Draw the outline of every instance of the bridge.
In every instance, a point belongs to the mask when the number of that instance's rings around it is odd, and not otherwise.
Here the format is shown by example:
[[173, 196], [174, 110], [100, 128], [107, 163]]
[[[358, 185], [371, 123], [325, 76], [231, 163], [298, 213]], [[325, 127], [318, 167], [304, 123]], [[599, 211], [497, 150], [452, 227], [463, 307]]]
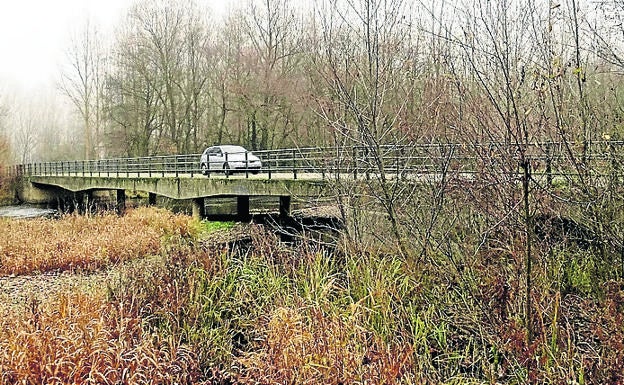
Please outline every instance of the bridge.
[[[263, 161], [260, 171], [244, 167], [233, 174], [222, 169], [211, 170], [204, 176], [200, 167], [200, 154], [29, 163], [10, 167], [9, 172], [20, 180], [17, 189], [19, 200], [30, 203], [51, 203], [69, 199], [80, 202], [92, 199], [92, 194], [98, 191], [116, 191], [117, 209], [121, 212], [125, 209], [126, 191], [146, 191], [150, 203], [155, 203], [157, 195], [177, 200], [192, 201], [193, 215], [199, 218], [205, 217], [205, 200], [215, 197], [236, 197], [238, 215], [242, 220], [249, 217], [249, 198], [255, 196], [279, 196], [280, 215], [290, 215], [291, 197], [316, 197], [331, 194], [331, 185], [337, 180], [366, 182], [383, 180], [428, 180], [443, 173], [451, 173], [469, 178], [484, 170], [499, 167], [503, 162], [510, 166], [506, 171], [520, 176], [518, 153], [519, 145], [525, 150], [524, 157], [534, 163], [532, 172], [552, 182], [553, 177], [574, 172], [570, 157], [579, 155], [579, 145], [568, 143], [541, 142], [537, 143], [514, 145], [496, 143], [474, 144], [441, 143], [404, 146], [388, 145], [372, 149], [364, 147], [304, 148], [257, 151], [252, 152]], [[594, 142], [585, 155], [595, 164], [604, 169], [620, 163], [624, 142]]]

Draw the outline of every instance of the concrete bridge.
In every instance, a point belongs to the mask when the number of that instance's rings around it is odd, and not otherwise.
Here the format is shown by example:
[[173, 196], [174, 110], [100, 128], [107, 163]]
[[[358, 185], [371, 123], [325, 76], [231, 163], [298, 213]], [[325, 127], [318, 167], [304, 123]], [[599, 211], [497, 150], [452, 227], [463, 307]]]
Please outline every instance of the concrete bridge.
[[[540, 173], [546, 180], [552, 180], [553, 175], [565, 175], [571, 167], [568, 157], [570, 144], [547, 142], [515, 145], [496, 143], [474, 144], [415, 144], [408, 146], [391, 145], [375, 147], [281, 149], [254, 152], [262, 161], [261, 169], [242, 168], [234, 175], [221, 164], [209, 168], [207, 175], [203, 175], [199, 154], [35, 163], [13, 166], [9, 170], [19, 180], [17, 191], [20, 201], [32, 203], [52, 203], [66, 199], [77, 201], [91, 200], [92, 195], [99, 191], [115, 191], [118, 210], [124, 211], [127, 191], [148, 193], [149, 203], [155, 203], [157, 196], [192, 201], [193, 215], [199, 218], [205, 217], [205, 200], [215, 197], [236, 197], [239, 218], [245, 220], [250, 217], [249, 206], [250, 196], [279, 196], [279, 210], [282, 215], [289, 215], [292, 197], [317, 197], [331, 193], [332, 181], [362, 181], [366, 183], [385, 180], [435, 181], [437, 176], [450, 173], [466, 177], [502, 163], [518, 165], [518, 148], [523, 148], [525, 158], [535, 163], [533, 175]], [[605, 169], [621, 162], [623, 142], [595, 142], [591, 150], [591, 161]]]
[[206, 217], [205, 200], [215, 197], [231, 197], [237, 199], [237, 212], [239, 219], [246, 220], [250, 217], [249, 206], [250, 196], [278, 196], [280, 204], [279, 209], [281, 215], [290, 215], [291, 197], [323, 196], [326, 180], [309, 174], [302, 178], [294, 179], [289, 174], [273, 174], [271, 180], [261, 175], [246, 178], [245, 176], [215, 176], [208, 178], [195, 174], [192, 178], [189, 174], [144, 176], [134, 173], [117, 176], [47, 175], [24, 175], [18, 186], [18, 196], [21, 201], [31, 203], [54, 203], [60, 200], [71, 199], [80, 205], [93, 200], [93, 194], [97, 191], [111, 190], [116, 192], [117, 206], [120, 212], [125, 211], [126, 191], [140, 191], [148, 193], [150, 203], [155, 204], [157, 195], [178, 200], [191, 200], [193, 209], [193, 215], [198, 218]]
[[238, 219], [246, 220], [250, 217], [250, 197], [268, 196], [279, 197], [279, 215], [289, 216], [292, 197], [303, 198], [323, 196], [328, 181], [327, 150], [310, 148], [264, 151], [255, 152], [262, 160], [262, 170], [243, 168], [234, 173], [220, 169], [200, 170], [200, 154], [108, 159], [100, 160], [45, 162], [14, 166], [11, 172], [18, 176], [17, 195], [22, 202], [37, 204], [61, 204], [65, 201], [70, 201], [81, 207], [86, 202], [92, 202], [95, 194], [102, 191], [113, 191], [116, 196], [117, 209], [122, 213], [125, 209], [127, 192], [146, 192], [150, 204], [155, 204], [157, 196], [192, 202], [193, 216], [200, 218], [205, 217], [206, 200], [212, 198], [236, 198]]

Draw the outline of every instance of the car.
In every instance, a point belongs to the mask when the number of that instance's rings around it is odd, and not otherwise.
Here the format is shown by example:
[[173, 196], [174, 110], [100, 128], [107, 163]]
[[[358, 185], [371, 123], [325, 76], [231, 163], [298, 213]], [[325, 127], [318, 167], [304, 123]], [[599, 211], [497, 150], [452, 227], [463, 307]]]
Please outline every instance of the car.
[[202, 154], [200, 160], [200, 168], [202, 173], [206, 175], [211, 171], [222, 171], [226, 175], [230, 175], [236, 170], [249, 171], [255, 174], [259, 173], [262, 167], [262, 161], [255, 155], [241, 146], [233, 145], [218, 145], [206, 148]]

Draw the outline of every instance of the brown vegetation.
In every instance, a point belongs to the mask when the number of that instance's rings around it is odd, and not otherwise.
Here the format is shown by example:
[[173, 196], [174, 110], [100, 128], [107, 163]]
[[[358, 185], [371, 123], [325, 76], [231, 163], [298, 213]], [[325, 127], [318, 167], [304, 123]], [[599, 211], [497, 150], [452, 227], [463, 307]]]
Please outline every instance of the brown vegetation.
[[164, 210], [156, 211], [140, 208], [130, 211], [127, 216], [119, 217], [111, 214], [91, 216], [67, 215], [62, 220], [46, 219], [24, 220], [0, 220], [0, 275], [18, 275], [51, 271], [92, 271], [142, 256], [160, 253], [162, 238], [168, 236], [188, 237], [192, 229], [187, 218], [176, 216]]
[[[620, 383], [622, 379], [624, 291], [619, 279], [603, 279], [597, 265], [577, 269], [573, 264], [594, 261], [581, 249], [553, 250], [548, 258], [540, 259], [534, 278], [533, 303], [534, 338], [527, 340], [523, 321], [522, 244], [501, 246], [502, 232], [468, 257], [469, 241], [463, 254], [430, 255], [417, 264], [390, 254], [347, 251], [331, 254], [307, 244], [288, 248], [259, 227], [251, 227], [252, 247], [243, 253], [193, 242], [198, 226], [189, 224], [191, 219], [152, 209], [131, 210], [126, 219], [105, 215], [88, 218], [63, 217], [53, 225], [43, 221], [13, 221], [12, 232], [18, 239], [35, 230], [29, 223], [37, 223], [48, 235], [30, 243], [33, 253], [68, 237], [49, 228], [73, 229], [94, 243], [115, 218], [126, 229], [141, 228], [115, 241], [132, 251], [98, 265], [85, 254], [82, 262], [73, 262], [84, 269], [110, 266], [111, 260], [133, 259], [97, 276], [97, 283], [71, 285], [61, 290], [20, 293], [25, 302], [19, 308], [3, 302], [0, 325], [0, 367], [4, 383], [224, 383], [317, 383], [338, 384], [367, 382], [372, 384], [464, 382], [519, 383]], [[466, 226], [458, 224], [448, 236], [467, 240]], [[78, 247], [46, 256], [53, 259], [64, 254], [93, 250]], [[604, 281], [598, 286], [584, 286], [588, 277]], [[157, 241], [146, 245], [139, 238], [153, 236]], [[553, 279], [553, 271], [568, 274]]]
[[111, 302], [101, 293], [64, 293], [55, 298], [51, 298], [42, 303], [33, 302], [27, 314], [13, 313], [3, 318], [0, 323], [0, 382], [5, 383], [114, 384], [177, 383], [192, 383], [194, 356], [175, 340], [162, 340], [142, 329], [142, 319], [133, 313], [132, 304]]

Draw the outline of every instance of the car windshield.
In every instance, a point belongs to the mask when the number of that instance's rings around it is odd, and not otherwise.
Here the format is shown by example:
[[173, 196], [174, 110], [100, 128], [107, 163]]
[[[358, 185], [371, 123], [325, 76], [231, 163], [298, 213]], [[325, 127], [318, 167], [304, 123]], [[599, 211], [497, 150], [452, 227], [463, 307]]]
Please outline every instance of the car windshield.
[[244, 148], [240, 146], [227, 145], [225, 146], [221, 146], [223, 152], [226, 153], [244, 153], [248, 151]]

